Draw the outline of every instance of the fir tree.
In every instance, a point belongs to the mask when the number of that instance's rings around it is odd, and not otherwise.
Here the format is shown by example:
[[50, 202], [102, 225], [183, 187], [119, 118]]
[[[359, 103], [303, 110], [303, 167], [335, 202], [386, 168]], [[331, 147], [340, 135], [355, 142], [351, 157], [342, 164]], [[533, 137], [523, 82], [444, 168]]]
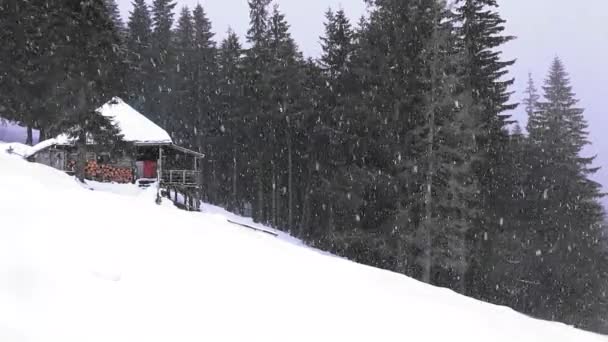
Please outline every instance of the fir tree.
[[171, 92], [174, 88], [176, 84], [175, 73], [177, 65], [174, 61], [174, 55], [172, 39], [173, 13], [176, 3], [170, 0], [154, 0], [152, 7], [152, 20], [153, 24], [152, 41], [152, 57], [155, 74], [155, 92], [152, 97], [154, 111], [155, 121], [165, 127], [167, 127], [172, 99]]
[[3, 98], [0, 115], [6, 119], [14, 120], [27, 127], [27, 144], [33, 144], [32, 128], [39, 128], [42, 132], [43, 137], [47, 129], [54, 120], [53, 111], [58, 109], [57, 105], [49, 98], [58, 91], [58, 84], [61, 70], [58, 66], [59, 58], [53, 54], [62, 38], [53, 29], [58, 22], [60, 7], [56, 6], [48, 7], [31, 2], [12, 2], [0, 3], [0, 15], [1, 27], [0, 39], [3, 43], [0, 52], [3, 62], [0, 62], [0, 88], [3, 94]]
[[337, 178], [342, 178], [347, 169], [345, 163], [351, 159], [344, 147], [354, 139], [347, 131], [347, 123], [350, 119], [350, 96], [354, 90], [352, 73], [349, 67], [354, 51], [354, 32], [343, 10], [336, 13], [329, 9], [326, 14], [325, 35], [321, 37], [322, 54], [318, 66], [309, 62], [305, 69], [307, 81], [305, 87], [310, 94], [310, 103], [305, 111], [306, 148], [305, 153], [307, 160], [305, 183], [304, 212], [300, 230], [301, 236], [315, 245], [333, 249], [338, 245], [347, 224], [338, 226], [343, 220], [335, 220], [335, 212], [347, 195], [346, 191], [331, 186], [337, 182]]
[[503, 187], [506, 185], [504, 173], [500, 170], [505, 170], [504, 149], [507, 145], [508, 137], [506, 126], [509, 122], [509, 116], [504, 112], [514, 109], [515, 105], [509, 103], [510, 93], [507, 88], [514, 83], [512, 79], [503, 80], [508, 70], [505, 70], [515, 62], [502, 60], [499, 48], [514, 38], [503, 34], [505, 22], [496, 10], [498, 5], [496, 0], [458, 0], [455, 15], [461, 26], [460, 31], [459, 49], [461, 57], [460, 70], [463, 91], [462, 104], [474, 120], [478, 156], [474, 165], [481, 188], [478, 200], [481, 210], [478, 217], [476, 226], [468, 232], [468, 247], [470, 251], [469, 260], [471, 264], [468, 277], [467, 292], [474, 297], [486, 298], [486, 294], [494, 288], [496, 284], [490, 284], [486, 276], [493, 261], [490, 257], [492, 253], [493, 234], [500, 229], [500, 220], [506, 215], [505, 208], [499, 206], [503, 200], [499, 196], [510, 192]]
[[532, 74], [528, 74], [528, 80], [527, 87], [525, 91], [525, 98], [523, 102], [525, 109], [527, 115], [528, 121], [526, 128], [529, 134], [536, 137], [541, 133], [538, 130], [540, 124], [538, 116], [538, 111], [540, 96], [537, 90], [532, 77]]
[[536, 287], [529, 289], [528, 296], [532, 298], [531, 313], [538, 316], [562, 321], [587, 327], [600, 310], [597, 299], [602, 296], [604, 276], [592, 266], [605, 254], [601, 247], [604, 240], [602, 234], [603, 211], [598, 201], [601, 196], [601, 186], [589, 178], [599, 169], [592, 166], [594, 158], [582, 157], [584, 147], [589, 144], [587, 126], [582, 110], [578, 106], [568, 76], [561, 61], [556, 58], [553, 62], [544, 86], [545, 101], [539, 103], [539, 111], [536, 115], [537, 126], [531, 133], [531, 141], [537, 142], [537, 158], [533, 165], [528, 194], [531, 198], [534, 218], [527, 257], [531, 267], [529, 276], [537, 283]]
[[126, 30], [124, 22], [121, 17], [119, 9], [116, 0], [104, 0], [107, 10], [113, 22], [121, 36], [121, 38], [124, 34]]
[[323, 68], [328, 72], [331, 79], [336, 79], [347, 73], [347, 69], [353, 52], [353, 46], [354, 32], [344, 10], [340, 10], [335, 13], [330, 9], [326, 13], [325, 36], [321, 38], [323, 53], [320, 62]]
[[196, 63], [194, 35], [194, 24], [191, 12], [187, 7], [184, 7], [181, 12], [174, 35], [175, 43], [175, 62], [177, 65], [175, 72], [178, 77], [175, 85], [176, 87], [172, 93], [175, 98], [175, 106], [180, 108], [180, 113], [174, 113], [170, 121], [170, 127], [166, 127], [172, 131], [174, 139], [179, 145], [192, 147], [192, 134], [195, 118], [195, 111], [196, 105], [193, 100], [193, 92], [196, 80], [196, 72], [195, 63]]
[[235, 31], [229, 30], [219, 49], [218, 58], [218, 98], [216, 103], [220, 124], [220, 131], [224, 133], [224, 149], [217, 152], [222, 155], [219, 159], [224, 160], [223, 167], [226, 175], [222, 191], [226, 194], [225, 203], [230, 210], [239, 211], [242, 206], [241, 202], [243, 190], [241, 188], [243, 184], [242, 173], [243, 165], [247, 160], [245, 154], [247, 144], [245, 124], [242, 119], [247, 112], [247, 107], [243, 97], [244, 90], [243, 63], [242, 56], [243, 50]]
[[119, 34], [107, 12], [103, 0], [93, 0], [88, 2], [68, 1], [65, 10], [67, 15], [65, 28], [69, 35], [65, 45], [57, 52], [64, 58], [67, 66], [65, 86], [68, 94], [65, 99], [66, 115], [61, 118], [61, 129], [75, 140], [79, 155], [76, 166], [76, 174], [79, 179], [84, 180], [84, 168], [89, 141], [93, 140], [96, 144], [108, 146], [116, 145], [120, 140], [117, 129], [109, 119], [95, 113], [95, 110], [116, 95], [121, 95], [124, 88], [122, 81], [125, 60], [121, 50], [117, 48], [120, 44]]
[[219, 169], [218, 158], [218, 149], [223, 148], [214, 143], [218, 137], [222, 135], [220, 122], [216, 105], [218, 95], [217, 94], [217, 50], [211, 23], [202, 6], [198, 5], [193, 12], [194, 28], [194, 59], [193, 70], [195, 74], [194, 78], [192, 98], [194, 102], [195, 111], [190, 133], [193, 138], [192, 143], [206, 153], [205, 164], [205, 178], [210, 185], [207, 195], [209, 200], [217, 204], [221, 195], [218, 190], [218, 177], [224, 170]]
[[[130, 15], [126, 40], [126, 43], [130, 68], [127, 83], [129, 91], [129, 102], [137, 109], [148, 116], [152, 113], [152, 95], [154, 91], [154, 77], [155, 71], [153, 66], [152, 43], [152, 21], [148, 7], [145, 0], [134, 0], [132, 4], [133, 8]], [[149, 118], [153, 120], [158, 119], [154, 117]]]
[[250, 0], [248, 4], [250, 9], [250, 26], [247, 33], [247, 39], [251, 46], [247, 53], [245, 72], [247, 76], [246, 96], [251, 101], [250, 116], [247, 120], [250, 128], [247, 136], [258, 144], [249, 146], [254, 150], [250, 154], [253, 159], [246, 172], [253, 176], [255, 180], [249, 198], [253, 205], [253, 216], [256, 221], [266, 221], [268, 216], [264, 203], [265, 193], [265, 184], [270, 184], [264, 180], [269, 172], [265, 170], [271, 159], [261, 146], [267, 146], [269, 134], [265, 116], [270, 103], [270, 83], [267, 71], [271, 57], [269, 53], [269, 8], [270, 0]]
[[[271, 61], [268, 69], [271, 87], [270, 92], [270, 104], [276, 104], [269, 109], [273, 115], [272, 122], [274, 126], [270, 135], [274, 146], [285, 146], [274, 153], [271, 173], [274, 178], [283, 174], [278, 170], [285, 170], [286, 181], [284, 185], [287, 192], [287, 220], [286, 225], [290, 231], [295, 232], [294, 211], [295, 192], [294, 185], [294, 173], [296, 172], [294, 164], [294, 138], [300, 119], [298, 103], [301, 87], [300, 81], [301, 57], [296, 45], [289, 32], [289, 27], [283, 14], [278, 10], [278, 6], [275, 6], [270, 20], [269, 31], [269, 51], [271, 55]], [[277, 224], [276, 211], [276, 204], [271, 209], [272, 224]], [[276, 185], [273, 190], [272, 197], [276, 203]], [[277, 170], [276, 165], [284, 165]], [[273, 183], [277, 182], [273, 179]]]

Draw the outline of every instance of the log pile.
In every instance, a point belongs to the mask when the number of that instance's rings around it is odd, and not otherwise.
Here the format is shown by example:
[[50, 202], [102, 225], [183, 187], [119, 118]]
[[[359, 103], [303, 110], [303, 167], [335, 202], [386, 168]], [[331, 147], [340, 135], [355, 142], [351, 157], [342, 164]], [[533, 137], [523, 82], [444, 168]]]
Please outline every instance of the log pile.
[[127, 183], [131, 183], [133, 180], [133, 173], [132, 169], [128, 168], [115, 167], [110, 165], [103, 164], [99, 164], [95, 161], [89, 161], [85, 168], [85, 176], [88, 178], [104, 182]]

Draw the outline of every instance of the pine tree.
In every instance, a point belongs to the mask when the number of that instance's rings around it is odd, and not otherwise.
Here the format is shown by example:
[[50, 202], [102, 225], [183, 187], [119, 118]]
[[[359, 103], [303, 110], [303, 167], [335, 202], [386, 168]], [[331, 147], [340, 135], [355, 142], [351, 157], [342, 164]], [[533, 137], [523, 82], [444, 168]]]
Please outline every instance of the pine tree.
[[529, 290], [528, 296], [532, 298], [531, 313], [541, 317], [558, 320], [588, 328], [601, 310], [597, 299], [602, 296], [604, 276], [592, 266], [606, 254], [602, 249], [603, 238], [601, 228], [603, 220], [603, 211], [598, 201], [601, 196], [601, 186], [590, 178], [598, 169], [592, 166], [594, 158], [582, 157], [583, 148], [589, 144], [587, 126], [582, 109], [576, 107], [577, 103], [567, 74], [561, 61], [556, 58], [553, 62], [544, 86], [545, 101], [539, 103], [539, 111], [536, 115], [537, 127], [531, 131], [531, 141], [537, 142], [537, 160], [534, 160], [528, 193], [532, 200], [533, 230], [531, 234], [527, 257], [530, 272], [528, 276], [534, 279], [537, 285]]
[[325, 35], [321, 37], [322, 56], [319, 61], [319, 66], [308, 63], [305, 69], [307, 81], [305, 87], [310, 94], [306, 96], [310, 101], [305, 110], [306, 149], [304, 153], [306, 160], [305, 194], [303, 206], [303, 218], [301, 222], [300, 235], [312, 244], [333, 249], [342, 237], [338, 232], [342, 232], [347, 228], [337, 225], [342, 220], [334, 220], [336, 210], [347, 196], [346, 191], [331, 186], [337, 183], [337, 178], [343, 178], [346, 168], [345, 162], [350, 160], [350, 156], [346, 155], [344, 146], [353, 138], [346, 129], [349, 116], [350, 96], [354, 90], [352, 72], [350, 72], [350, 65], [354, 50], [354, 32], [346, 15], [342, 10], [335, 13], [330, 9], [326, 14]]
[[218, 137], [222, 135], [218, 112], [216, 105], [217, 101], [218, 74], [217, 59], [217, 50], [211, 23], [202, 6], [198, 5], [193, 12], [194, 28], [194, 60], [193, 69], [195, 74], [194, 79], [192, 99], [196, 110], [194, 114], [191, 133], [193, 138], [192, 142], [195, 146], [206, 154], [204, 169], [206, 174], [205, 178], [210, 185], [206, 194], [207, 200], [219, 204], [224, 204], [217, 186], [219, 182], [218, 177], [224, 171], [218, 167], [218, 150], [225, 147], [217, 144]]
[[104, 2], [106, 6], [108, 12], [121, 37], [125, 34], [126, 30], [124, 22], [121, 17], [118, 5], [117, 6], [116, 0], [104, 0]]
[[3, 94], [3, 100], [1, 104], [2, 116], [7, 119], [15, 120], [28, 127], [27, 143], [33, 143], [32, 134], [32, 128], [38, 128], [41, 132], [41, 137], [46, 137], [48, 130], [55, 126], [55, 113], [60, 112], [57, 102], [51, 98], [61, 92], [60, 82], [64, 75], [59, 55], [54, 54], [65, 38], [65, 33], [58, 29], [64, 20], [62, 6], [57, 4], [47, 5], [41, 3], [12, 1], [14, 2], [3, 2], [0, 17], [2, 31], [0, 38], [3, 43], [0, 49], [4, 62], [0, 62], [0, 88]]
[[[435, 1], [423, 1], [417, 4], [399, 1], [382, 0], [374, 2], [375, 9], [359, 41], [360, 46], [355, 60], [358, 80], [363, 84], [363, 112], [372, 112], [365, 117], [364, 131], [359, 133], [363, 139], [376, 138], [366, 143], [369, 149], [366, 169], [378, 169], [383, 174], [391, 176], [387, 179], [376, 177], [371, 189], [386, 188], [390, 191], [367, 191], [372, 200], [383, 204], [363, 214], [363, 225], [370, 227], [380, 227], [378, 235], [394, 247], [394, 269], [432, 283], [440, 283], [460, 289], [466, 262], [463, 234], [467, 231], [471, 213], [468, 196], [474, 191], [474, 183], [470, 181], [470, 142], [471, 130], [470, 117], [456, 106], [456, 85], [458, 80], [455, 70], [454, 33], [443, 4]], [[386, 213], [380, 222], [374, 212]]]
[[353, 52], [353, 45], [354, 33], [349, 20], [342, 9], [334, 13], [331, 9], [326, 12], [325, 36], [321, 38], [323, 54], [320, 60], [321, 65], [329, 75], [330, 79], [338, 79], [347, 73], [347, 69]]
[[532, 77], [532, 74], [529, 74], [527, 87], [525, 91], [525, 98], [523, 102], [528, 119], [528, 122], [526, 128], [529, 134], [535, 137], [539, 135], [538, 129], [540, 124], [538, 116], [538, 109], [540, 97], [537, 90]]
[[19, 119], [16, 101], [20, 76], [19, 75], [19, 68], [15, 65], [20, 61], [16, 55], [20, 49], [17, 48], [18, 40], [17, 30], [24, 30], [18, 26], [19, 24], [20, 10], [16, 2], [2, 2], [0, 5], [0, 40], [3, 44], [0, 44], [0, 86], [3, 96], [0, 110], [0, 114], [4, 119], [13, 120]]
[[223, 168], [226, 172], [224, 180], [223, 193], [229, 194], [225, 200], [228, 209], [239, 212], [242, 208], [242, 186], [244, 182], [241, 171], [246, 160], [245, 152], [247, 144], [245, 137], [246, 126], [242, 119], [247, 112], [247, 107], [243, 101], [244, 85], [242, 54], [243, 50], [235, 31], [229, 30], [219, 49], [218, 60], [218, 100], [216, 104], [220, 123], [220, 131], [224, 133], [224, 149], [219, 151], [220, 159], [224, 161]]
[[250, 27], [247, 33], [247, 39], [251, 46], [247, 53], [245, 72], [247, 76], [246, 96], [250, 101], [250, 116], [247, 120], [250, 128], [247, 135], [251, 140], [258, 143], [250, 145], [253, 153], [248, 153], [252, 159], [246, 172], [253, 176], [255, 180], [248, 197], [253, 204], [253, 216], [256, 221], [263, 222], [267, 220], [268, 216], [264, 203], [265, 193], [265, 184], [270, 184], [266, 180], [269, 172], [265, 170], [271, 159], [261, 146], [268, 146], [268, 139], [269, 135], [268, 128], [265, 122], [270, 100], [270, 83], [267, 69], [270, 63], [269, 42], [269, 8], [270, 0], [250, 0], [248, 4], [250, 9]]
[[514, 38], [503, 35], [505, 22], [496, 10], [498, 5], [496, 0], [458, 0], [455, 16], [461, 25], [459, 47], [461, 57], [460, 70], [463, 91], [462, 104], [474, 120], [478, 156], [474, 165], [481, 190], [478, 199], [480, 210], [475, 227], [468, 232], [469, 261], [471, 265], [467, 279], [467, 293], [474, 297], [492, 300], [486, 296], [496, 285], [489, 282], [486, 276], [491, 268], [494, 261], [491, 257], [494, 235], [500, 228], [500, 221], [507, 214], [501, 204], [505, 200], [500, 196], [511, 192], [503, 188], [507, 185], [504, 172], [505, 168], [504, 150], [507, 146], [508, 134], [506, 126], [509, 122], [509, 116], [504, 112], [514, 109], [515, 105], [509, 103], [510, 93], [507, 88], [513, 84], [513, 79], [504, 80], [507, 70], [515, 61], [502, 61], [500, 47]]
[[122, 81], [125, 60], [121, 50], [117, 48], [120, 44], [119, 34], [107, 12], [103, 0], [93, 0], [88, 2], [72, 1], [67, 1], [65, 9], [65, 31], [70, 33], [64, 45], [57, 52], [63, 59], [67, 65], [65, 86], [68, 95], [64, 98], [66, 111], [60, 122], [62, 130], [74, 139], [79, 154], [76, 166], [76, 174], [79, 179], [84, 180], [84, 169], [89, 140], [93, 140], [96, 144], [108, 146], [119, 145], [120, 138], [118, 130], [109, 119], [95, 113], [96, 109], [116, 95], [121, 95], [124, 88]]
[[156, 75], [155, 80], [156, 89], [152, 97], [155, 121], [163, 127], [167, 127], [170, 120], [169, 115], [172, 101], [171, 92], [175, 87], [176, 80], [175, 75], [177, 63], [175, 63], [174, 48], [172, 39], [173, 13], [176, 3], [170, 0], [154, 0], [152, 7], [152, 20], [153, 24], [152, 41], [152, 57], [154, 69]]
[[[289, 27], [283, 14], [279, 10], [276, 5], [270, 18], [269, 33], [269, 51], [271, 55], [270, 65], [268, 69], [271, 87], [269, 92], [271, 105], [270, 112], [273, 116], [271, 120], [273, 127], [270, 133], [273, 146], [284, 146], [273, 153], [271, 167], [273, 185], [277, 183], [277, 179], [283, 178], [287, 180], [283, 184], [287, 192], [286, 226], [291, 232], [296, 232], [294, 217], [295, 188], [294, 179], [295, 168], [294, 139], [301, 120], [298, 101], [301, 89], [301, 56], [294, 41], [289, 32]], [[272, 223], [277, 226], [277, 186], [274, 185], [270, 200], [276, 205], [272, 205], [271, 212]], [[283, 174], [280, 170], [286, 170]]]
[[[127, 79], [127, 85], [129, 92], [128, 101], [137, 109], [147, 116], [153, 113], [152, 102], [152, 98], [155, 88], [155, 71], [153, 66], [152, 43], [152, 21], [148, 7], [145, 0], [134, 0], [132, 4], [133, 8], [130, 14], [126, 39], [126, 43], [130, 68]], [[157, 120], [158, 118], [151, 116], [150, 119]]]
[[175, 87], [172, 93], [175, 98], [174, 106], [180, 109], [178, 113], [174, 113], [168, 123], [168, 128], [171, 132], [175, 142], [180, 145], [191, 147], [193, 139], [192, 132], [195, 121], [195, 111], [196, 105], [193, 100], [193, 92], [196, 80], [196, 63], [194, 35], [194, 24], [191, 12], [187, 7], [183, 7], [177, 23], [177, 27], [174, 34], [175, 46], [175, 62], [177, 65], [175, 72], [177, 76]]

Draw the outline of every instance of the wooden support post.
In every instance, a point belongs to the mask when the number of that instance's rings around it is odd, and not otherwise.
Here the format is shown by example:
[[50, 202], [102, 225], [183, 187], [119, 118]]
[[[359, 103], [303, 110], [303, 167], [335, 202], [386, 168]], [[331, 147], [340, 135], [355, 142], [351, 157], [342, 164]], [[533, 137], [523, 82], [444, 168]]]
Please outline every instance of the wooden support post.
[[156, 203], [160, 205], [162, 201], [160, 191], [161, 191], [162, 175], [162, 146], [159, 146], [159, 158], [157, 164], [157, 196]]

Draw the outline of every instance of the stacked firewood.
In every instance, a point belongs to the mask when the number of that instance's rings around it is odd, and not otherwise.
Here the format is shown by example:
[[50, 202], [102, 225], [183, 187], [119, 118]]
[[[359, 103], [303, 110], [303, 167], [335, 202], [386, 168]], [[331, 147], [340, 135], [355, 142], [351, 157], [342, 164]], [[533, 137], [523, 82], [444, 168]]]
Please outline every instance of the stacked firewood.
[[85, 176], [88, 178], [104, 182], [129, 183], [133, 181], [133, 173], [132, 169], [128, 168], [115, 167], [110, 165], [103, 164], [99, 164], [95, 161], [90, 161], [86, 164], [85, 171]]

